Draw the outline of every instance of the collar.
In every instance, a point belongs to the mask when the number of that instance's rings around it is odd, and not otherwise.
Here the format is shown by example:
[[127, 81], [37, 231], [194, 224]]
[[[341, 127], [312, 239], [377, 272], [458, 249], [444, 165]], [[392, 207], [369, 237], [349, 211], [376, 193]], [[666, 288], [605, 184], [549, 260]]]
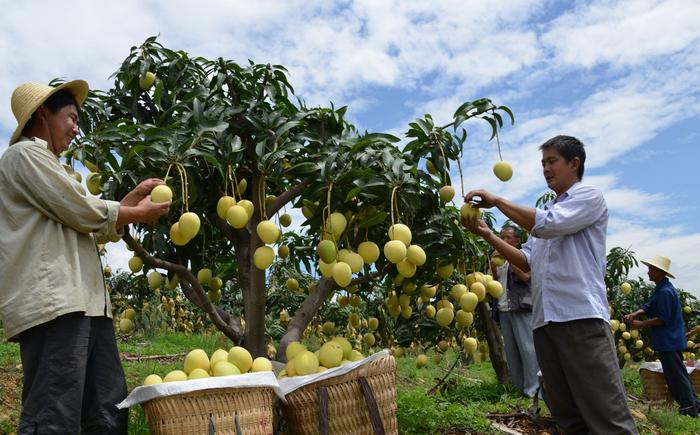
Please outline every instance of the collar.
[[664, 277], [655, 287], [655, 290], [657, 290], [661, 288], [670, 283], [669, 279], [668, 277]]
[[48, 142], [43, 139], [36, 137], [29, 138], [25, 136], [20, 136], [17, 141], [15, 143], [23, 141], [29, 141], [34, 142], [47, 148], [48, 150]]
[[562, 194], [546, 204], [545, 205], [545, 209], [549, 209], [553, 205], [557, 203], [565, 200], [579, 189], [582, 185], [580, 180], [575, 183], [566, 191]]

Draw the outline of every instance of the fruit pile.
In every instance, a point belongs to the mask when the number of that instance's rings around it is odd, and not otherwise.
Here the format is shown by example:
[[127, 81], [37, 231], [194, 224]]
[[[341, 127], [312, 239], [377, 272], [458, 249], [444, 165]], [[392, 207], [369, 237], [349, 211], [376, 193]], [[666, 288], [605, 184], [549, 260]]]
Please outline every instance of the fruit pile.
[[344, 365], [351, 362], [362, 360], [365, 356], [357, 350], [352, 349], [352, 346], [346, 338], [340, 336], [336, 336], [322, 345], [320, 349], [315, 352], [309, 351], [304, 344], [295, 341], [288, 344], [286, 351], [287, 363], [284, 369], [278, 374], [278, 378], [282, 378], [290, 376], [300, 376], [320, 373], [332, 368]]
[[162, 378], [157, 374], [150, 374], [144, 380], [143, 385], [151, 385], [166, 382], [181, 381], [205, 378], [213, 376], [223, 376], [238, 375], [250, 372], [257, 372], [272, 371], [272, 364], [266, 357], [260, 357], [253, 359], [251, 355], [244, 347], [234, 346], [228, 352], [223, 349], [218, 349], [209, 357], [203, 349], [194, 349], [187, 354], [184, 361], [182, 370], [174, 370], [168, 373]]

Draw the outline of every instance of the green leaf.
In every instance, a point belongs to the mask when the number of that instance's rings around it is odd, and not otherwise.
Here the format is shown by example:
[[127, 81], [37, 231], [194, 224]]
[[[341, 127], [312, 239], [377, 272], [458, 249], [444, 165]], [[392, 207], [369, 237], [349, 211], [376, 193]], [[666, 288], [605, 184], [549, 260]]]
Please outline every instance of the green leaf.
[[220, 133], [227, 129], [229, 125], [228, 123], [220, 120], [206, 120], [199, 123], [199, 126], [197, 131], [197, 135], [201, 135], [206, 132], [211, 132]]
[[288, 172], [298, 174], [303, 177], [317, 173], [320, 169], [318, 163], [314, 162], [302, 162], [292, 166], [287, 170]]
[[378, 225], [386, 221], [387, 217], [387, 213], [383, 211], [379, 211], [369, 218], [359, 223], [358, 228], [368, 228], [373, 226]]
[[492, 133], [490, 139], [488, 140], [492, 140], [495, 136], [497, 132], [497, 127], [496, 122], [494, 119], [487, 117], [486, 117], [482, 119], [486, 120], [486, 121], [490, 124], [492, 129]]
[[497, 109], [505, 111], [509, 116], [511, 120], [511, 124], [512, 126], [515, 122], [514, 116], [512, 111], [511, 110], [511, 109], [504, 105], [500, 106]]

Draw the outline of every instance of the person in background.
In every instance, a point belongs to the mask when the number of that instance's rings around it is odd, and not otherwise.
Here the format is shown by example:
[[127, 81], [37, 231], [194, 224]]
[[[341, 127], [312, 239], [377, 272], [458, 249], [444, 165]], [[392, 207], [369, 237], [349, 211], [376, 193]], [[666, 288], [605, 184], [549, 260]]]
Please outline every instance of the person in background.
[[[512, 381], [517, 389], [529, 397], [533, 397], [539, 386], [537, 374], [539, 370], [534, 345], [532, 331], [532, 298], [530, 286], [530, 274], [506, 262], [499, 266], [498, 261], [504, 262], [498, 251], [494, 251], [491, 263], [491, 270], [493, 277], [501, 283], [504, 292], [495, 304], [504, 340], [507, 361]], [[504, 226], [500, 232], [500, 238], [515, 248], [520, 248], [520, 229], [513, 226]]]
[[[656, 284], [655, 288], [648, 302], [640, 309], [624, 316], [624, 320], [634, 329], [650, 328], [650, 346], [658, 354], [670, 393], [679, 405], [679, 414], [688, 416], [697, 417], [700, 412], [700, 402], [690, 379], [683, 360], [683, 352], [687, 345], [680, 302], [676, 289], [668, 279], [675, 277], [669, 272], [671, 262], [669, 258], [664, 256], [657, 256], [650, 260], [642, 260], [643, 264], [647, 265], [649, 279]], [[636, 320], [640, 315], [646, 315], [646, 320]]]
[[26, 83], [16, 88], [11, 96], [11, 107], [18, 124], [0, 161], [0, 294], [0, 315], [7, 340], [19, 341], [23, 375], [22, 406], [18, 434], [127, 434], [128, 411], [116, 409], [116, 404], [126, 397], [126, 383], [117, 348], [112, 320], [111, 305], [102, 273], [103, 269], [96, 244], [120, 239], [124, 225], [136, 222], [150, 223], [168, 212], [170, 203], [151, 203], [149, 193], [163, 180], [149, 179], [140, 183], [119, 202], [104, 200], [88, 194], [85, 188], [68, 173], [59, 158], [78, 133], [79, 108], [88, 95], [88, 84], [80, 79], [54, 87], [38, 83]]

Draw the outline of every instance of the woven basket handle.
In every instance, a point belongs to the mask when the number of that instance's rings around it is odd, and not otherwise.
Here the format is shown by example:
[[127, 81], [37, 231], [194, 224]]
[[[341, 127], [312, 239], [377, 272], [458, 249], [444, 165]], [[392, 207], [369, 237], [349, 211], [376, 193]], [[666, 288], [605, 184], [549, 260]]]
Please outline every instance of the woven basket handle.
[[[215, 435], [216, 431], [215, 426], [214, 419], [213, 415], [210, 414], [209, 424], [208, 429], [208, 435]], [[237, 412], [236, 412], [234, 416], [234, 422], [236, 431], [236, 435], [243, 435], [242, 432]]]
[[375, 400], [372, 389], [365, 377], [360, 377], [359, 380], [368, 408], [369, 413], [372, 425], [374, 429], [375, 435], [385, 435], [384, 428], [378, 411], [378, 407]]
[[[375, 435], [385, 435], [384, 429], [375, 399], [370, 385], [364, 377], [360, 377], [358, 381], [360, 384], [365, 400], [367, 404], [371, 422]], [[320, 435], [329, 435], [329, 422], [328, 399], [328, 392], [326, 387], [319, 387], [320, 423]]]

